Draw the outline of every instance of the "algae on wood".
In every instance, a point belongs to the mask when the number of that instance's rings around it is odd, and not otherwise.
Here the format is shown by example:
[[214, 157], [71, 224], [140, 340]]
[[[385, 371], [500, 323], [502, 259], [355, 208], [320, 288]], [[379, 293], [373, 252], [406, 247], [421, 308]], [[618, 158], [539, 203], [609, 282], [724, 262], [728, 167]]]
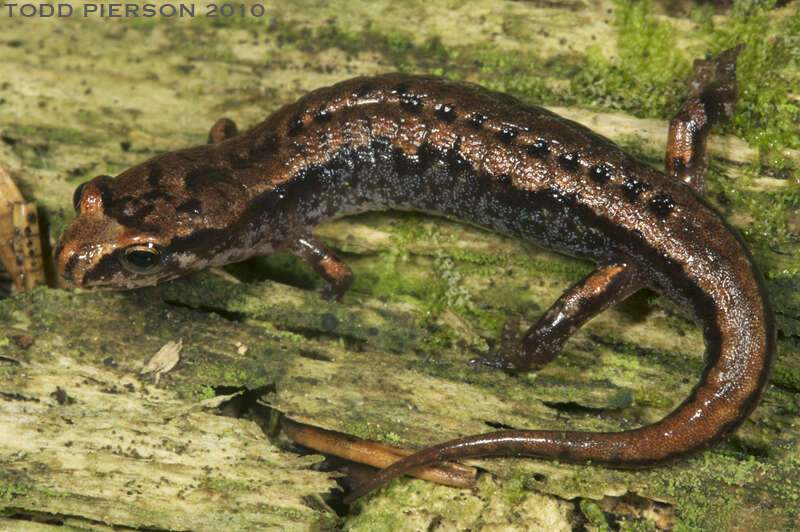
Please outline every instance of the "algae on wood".
[[[333, 489], [335, 475], [313, 470], [314, 457], [299, 457], [266, 438], [254, 422], [217, 415], [218, 393], [256, 389], [272, 407], [305, 423], [414, 448], [502, 426], [617, 430], [657, 421], [688, 395], [702, 368], [702, 340], [696, 327], [677, 308], [645, 292], [597, 318], [570, 340], [558, 360], [539, 373], [515, 376], [469, 367], [465, 361], [488, 346], [510, 313], [529, 323], [592, 266], [453, 222], [411, 214], [371, 214], [330, 223], [315, 233], [338, 250], [357, 274], [354, 287], [341, 303], [325, 303], [311, 290], [317, 281], [293, 259], [277, 257], [231, 268], [243, 285], [206, 272], [156, 288], [127, 293], [69, 293], [43, 289], [0, 302], [0, 497], [4, 527], [39, 521], [55, 526], [209, 530], [346, 528], [355, 530], [489, 527], [567, 529], [574, 525], [602, 528], [612, 518], [631, 526], [739, 529], [794, 527], [798, 518], [798, 394], [800, 390], [800, 259], [797, 173], [799, 141], [791, 135], [796, 93], [760, 122], [734, 130], [743, 138], [760, 129], [776, 148], [752, 147], [729, 134], [712, 138], [711, 200], [748, 239], [774, 298], [780, 333], [778, 365], [761, 405], [737, 434], [704, 454], [658, 469], [631, 472], [526, 459], [474, 460], [489, 472], [473, 493], [406, 478], [357, 504], [357, 512], [339, 519], [318, 495]], [[653, 3], [481, 2], [334, 2], [266, 3], [265, 19], [11, 19], [0, 15], [0, 161], [10, 170], [26, 195], [41, 204], [53, 240], [70, 220], [73, 187], [96, 174], [114, 174], [162, 151], [202, 143], [211, 124], [223, 114], [248, 127], [307, 90], [349, 77], [401, 69], [436, 73], [481, 83], [551, 107], [608, 135], [645, 160], [660, 167], [668, 118], [679, 103], [691, 59], [730, 38], [748, 39], [749, 58], [743, 56], [743, 102], [753, 102], [755, 89], [770, 102], [780, 84], [800, 81], [797, 65], [781, 55], [796, 51], [798, 1], [765, 13], [760, 5], [743, 17], [744, 3], [713, 16], [709, 7], [648, 16]], [[158, 383], [138, 373], [163, 344], [183, 338], [179, 364]], [[630, 54], [643, 41], [650, 64]], [[739, 116], [755, 117], [759, 108], [747, 104]]]

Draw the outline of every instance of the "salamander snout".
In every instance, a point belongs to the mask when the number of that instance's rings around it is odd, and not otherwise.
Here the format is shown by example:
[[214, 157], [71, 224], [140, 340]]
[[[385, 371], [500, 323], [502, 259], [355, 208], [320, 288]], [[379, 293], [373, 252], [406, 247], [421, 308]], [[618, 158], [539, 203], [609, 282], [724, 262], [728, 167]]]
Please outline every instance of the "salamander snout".
[[93, 269], [107, 251], [107, 247], [103, 245], [102, 241], [90, 239], [92, 235], [97, 233], [99, 228], [97, 223], [85, 223], [88, 221], [83, 219], [81, 224], [73, 224], [60, 237], [54, 249], [54, 262], [57, 274], [62, 281], [69, 287], [83, 287], [87, 278], [87, 273]]

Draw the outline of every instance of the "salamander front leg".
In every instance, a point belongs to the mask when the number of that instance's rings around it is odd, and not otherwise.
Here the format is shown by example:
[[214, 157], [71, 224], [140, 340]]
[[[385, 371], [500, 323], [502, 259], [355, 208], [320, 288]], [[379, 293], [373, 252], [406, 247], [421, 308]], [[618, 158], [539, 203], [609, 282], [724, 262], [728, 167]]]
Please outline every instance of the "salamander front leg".
[[323, 298], [330, 300], [339, 300], [351, 285], [353, 278], [350, 268], [333, 254], [331, 250], [310, 236], [304, 236], [296, 239], [291, 245], [288, 250], [305, 263], [326, 282], [319, 290]]
[[729, 117], [733, 111], [737, 97], [736, 74], [735, 76], [737, 54], [744, 48], [744, 43], [723, 52], [714, 58], [706, 60], [696, 60], [694, 64], [695, 74], [686, 80], [691, 90], [691, 95], [671, 121], [667, 145], [666, 174], [688, 184], [701, 194], [705, 192], [706, 186], [705, 179], [708, 163], [708, 157], [706, 151], [706, 140], [710, 131], [714, 125]]
[[590, 319], [612, 305], [623, 300], [638, 289], [640, 285], [635, 279], [632, 267], [623, 264], [602, 265], [564, 293], [538, 321], [527, 331], [522, 340], [511, 345], [514, 335], [511, 331], [519, 331], [512, 320], [504, 328], [503, 335], [496, 357], [474, 359], [469, 362], [474, 365], [484, 365], [515, 372], [535, 370], [544, 366], [557, 356], [566, 340], [579, 328]]

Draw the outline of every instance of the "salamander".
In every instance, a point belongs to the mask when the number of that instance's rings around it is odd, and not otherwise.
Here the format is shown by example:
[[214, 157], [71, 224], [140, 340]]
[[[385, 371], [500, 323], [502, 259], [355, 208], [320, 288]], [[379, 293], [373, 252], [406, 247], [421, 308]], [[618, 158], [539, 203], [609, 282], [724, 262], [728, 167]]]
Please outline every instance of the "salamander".
[[350, 269], [310, 233], [312, 228], [325, 220], [370, 210], [415, 210], [460, 220], [596, 262], [596, 270], [567, 290], [518, 341], [471, 363], [519, 372], [538, 369], [554, 358], [567, 338], [587, 320], [646, 286], [691, 312], [702, 329], [705, 345], [705, 370], [687, 399], [660, 422], [632, 430], [599, 433], [555, 430], [505, 430], [461, 438], [424, 449], [391, 465], [348, 496], [351, 501], [392, 478], [435, 461], [477, 456], [517, 455], [625, 467], [655, 465], [708, 447], [738, 427], [754, 409], [769, 378], [776, 342], [774, 319], [763, 282], [743, 241], [702, 197], [707, 166], [706, 139], [712, 126], [730, 115], [736, 100], [735, 63], [741, 45], [710, 59], [696, 61], [690, 97], [670, 124], [665, 173], [635, 160], [606, 138], [546, 110], [472, 84], [433, 77], [398, 74], [356, 78], [313, 91], [241, 134], [231, 120], [223, 119], [213, 126], [207, 145], [161, 154], [114, 177], [99, 176], [78, 187], [73, 198], [77, 217], [54, 246], [55, 263], [64, 282], [83, 288], [128, 289], [155, 284], [192, 271], [277, 251], [293, 252], [325, 281], [323, 296], [338, 300], [353, 280]]

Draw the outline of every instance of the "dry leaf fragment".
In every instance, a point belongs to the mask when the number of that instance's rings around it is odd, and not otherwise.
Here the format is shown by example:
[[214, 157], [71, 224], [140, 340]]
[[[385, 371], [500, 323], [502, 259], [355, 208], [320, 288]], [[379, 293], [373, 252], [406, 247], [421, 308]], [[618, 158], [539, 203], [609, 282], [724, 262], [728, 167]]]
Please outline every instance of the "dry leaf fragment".
[[176, 366], [180, 359], [180, 353], [182, 349], [182, 337], [176, 342], [172, 341], [168, 342], [160, 348], [158, 352], [154, 355], [140, 372], [140, 375], [151, 374], [155, 374], [155, 385], [157, 386], [161, 375], [171, 370]]
[[45, 284], [37, 208], [36, 202], [26, 202], [8, 172], [0, 165], [0, 261], [13, 280], [13, 291], [17, 293], [32, 290], [35, 286]]

